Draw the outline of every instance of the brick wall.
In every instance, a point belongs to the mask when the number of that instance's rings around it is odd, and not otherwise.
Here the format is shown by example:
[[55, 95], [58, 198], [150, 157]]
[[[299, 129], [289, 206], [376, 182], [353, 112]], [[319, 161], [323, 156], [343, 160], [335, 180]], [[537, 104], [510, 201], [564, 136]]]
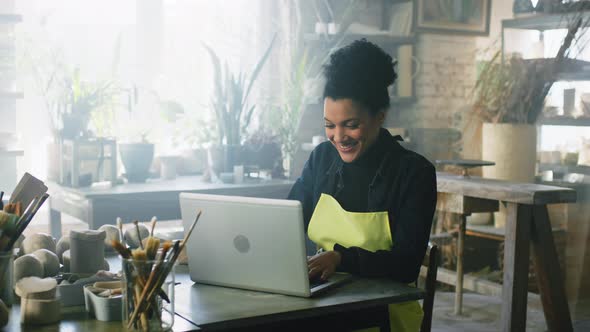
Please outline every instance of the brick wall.
[[416, 58], [415, 95], [417, 100], [415, 104], [397, 109], [393, 109], [387, 122], [387, 127], [420, 128], [418, 130], [410, 130], [410, 139], [412, 143], [412, 148], [432, 159], [450, 158], [457, 157], [461, 154], [461, 146], [459, 140], [462, 129], [462, 115], [469, 104], [475, 80], [475, 71], [476, 42], [474, 37], [456, 36], [432, 34], [420, 34], [414, 52]]

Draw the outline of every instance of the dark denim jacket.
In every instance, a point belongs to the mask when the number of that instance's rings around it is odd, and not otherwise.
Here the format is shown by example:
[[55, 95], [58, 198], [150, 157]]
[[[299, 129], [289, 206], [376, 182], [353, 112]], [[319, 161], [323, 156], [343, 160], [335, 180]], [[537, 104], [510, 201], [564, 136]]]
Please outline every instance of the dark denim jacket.
[[[416, 280], [428, 241], [436, 203], [436, 175], [434, 166], [422, 156], [404, 148], [397, 142], [402, 138], [392, 136], [387, 130], [381, 129], [378, 140], [387, 147], [367, 193], [358, 193], [367, 195], [368, 205], [368, 212], [388, 211], [393, 242], [391, 250], [381, 250], [373, 253], [357, 247], [345, 248], [337, 244], [333, 247], [343, 255], [340, 270], [364, 276], [389, 276], [399, 281], [408, 283]], [[330, 142], [324, 142], [314, 149], [305, 165], [301, 176], [294, 185], [289, 194], [289, 199], [295, 199], [302, 202], [306, 230], [314, 209], [322, 192], [336, 197], [343, 187], [342, 172], [343, 162]]]

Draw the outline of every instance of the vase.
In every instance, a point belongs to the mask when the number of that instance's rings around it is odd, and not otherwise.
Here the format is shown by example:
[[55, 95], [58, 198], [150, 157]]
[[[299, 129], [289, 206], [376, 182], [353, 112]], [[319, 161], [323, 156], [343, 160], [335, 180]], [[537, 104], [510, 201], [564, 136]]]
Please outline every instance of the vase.
[[[496, 165], [483, 167], [483, 177], [518, 182], [530, 183], [534, 182], [536, 159], [537, 128], [533, 125], [525, 124], [497, 123], [498, 124], [484, 123], [482, 131], [482, 159], [496, 163]], [[500, 211], [494, 215], [494, 225], [499, 228], [504, 227], [506, 218], [502, 204], [500, 204]]]
[[124, 177], [130, 182], [136, 182], [140, 183], [145, 181], [150, 175], [150, 170], [154, 155], [154, 145], [150, 143], [120, 143], [119, 148], [120, 156], [125, 169]]

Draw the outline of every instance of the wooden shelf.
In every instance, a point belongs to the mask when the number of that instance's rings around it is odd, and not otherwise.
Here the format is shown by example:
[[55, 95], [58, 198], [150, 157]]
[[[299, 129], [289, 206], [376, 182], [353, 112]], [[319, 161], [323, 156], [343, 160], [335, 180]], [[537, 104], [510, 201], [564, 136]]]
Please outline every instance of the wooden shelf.
[[539, 120], [539, 124], [542, 125], [567, 126], [590, 126], [590, 117], [583, 117], [575, 118], [563, 116], [556, 116], [558, 117], [542, 118]]
[[0, 150], [0, 157], [20, 156], [22, 156], [24, 155], [24, 151], [22, 150]]
[[563, 174], [568, 173], [576, 173], [581, 174], [590, 175], [590, 166], [578, 165], [572, 165], [552, 164], [539, 164], [539, 171], [552, 171], [555, 173]]
[[333, 42], [342, 38], [343, 44], [347, 44], [355, 40], [364, 38], [376, 44], [381, 45], [399, 45], [414, 44], [416, 40], [415, 36], [398, 36], [382, 35], [360, 34], [345, 34], [344, 36], [338, 35], [328, 35], [309, 33], [304, 36], [305, 41], [312, 43], [322, 43], [327, 44]]
[[[565, 59], [561, 67], [563, 69], [558, 73], [556, 74], [555, 79], [558, 81], [590, 81], [590, 61], [581, 60], [577, 59]], [[540, 59], [528, 59], [524, 61], [527, 63], [535, 63], [539, 66], [550, 66], [554, 65], [554, 58], [542, 58]]]
[[22, 99], [24, 96], [23, 92], [11, 91], [0, 91], [0, 99]]
[[590, 21], [590, 11], [583, 12], [560, 13], [552, 14], [535, 14], [531, 16], [502, 20], [502, 28], [536, 30], [540, 31], [556, 29], [566, 29], [573, 23], [576, 18], [582, 18], [583, 26], [588, 26]]
[[10, 24], [22, 22], [22, 17], [21, 15], [13, 14], [0, 14], [0, 24]]

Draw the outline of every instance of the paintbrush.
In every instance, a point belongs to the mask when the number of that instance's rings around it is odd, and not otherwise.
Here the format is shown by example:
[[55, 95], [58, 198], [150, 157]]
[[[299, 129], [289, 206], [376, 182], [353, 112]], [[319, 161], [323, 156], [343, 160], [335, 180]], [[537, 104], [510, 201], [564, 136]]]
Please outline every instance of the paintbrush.
[[119, 231], [119, 241], [124, 245], [126, 245], [125, 242], [123, 234], [123, 226], [122, 219], [121, 217], [117, 217], [116, 220], [117, 227]]
[[143, 249], [144, 249], [140, 232], [138, 224], [139, 222], [138, 220], [134, 220], [133, 223], [135, 226], [137, 234], [139, 245], [140, 248]]
[[154, 237], [153, 236], [155, 227], [156, 226], [157, 218], [158, 217], [154, 216], [151, 219], [150, 223], [151, 225], [150, 236]]
[[147, 238], [145, 248], [148, 259], [153, 260], [157, 257], [156, 256], [158, 249], [160, 245], [160, 240], [154, 237], [150, 236], [151, 237]]
[[131, 328], [141, 311], [146, 310], [144, 307], [149, 307], [151, 300], [157, 291], [157, 289], [160, 289], [170, 271], [173, 267], [180, 253], [185, 246], [203, 211], [199, 210], [195, 219], [181, 243], [177, 241], [175, 243], [171, 258], [169, 262], [163, 264], [161, 272], [159, 272], [157, 278], [154, 272], [151, 273], [137, 305], [129, 320], [128, 328]]
[[14, 234], [12, 234], [11, 239], [6, 249], [12, 248], [18, 239], [42, 205], [46, 200], [49, 196], [49, 194], [45, 193], [40, 198], [36, 198], [32, 203], [27, 210], [19, 220], [16, 226], [16, 230]]
[[112, 243], [112, 246], [120, 255], [123, 259], [130, 259], [131, 257], [131, 251], [124, 245], [120, 242], [116, 240], [112, 240], [111, 245]]
[[[120, 242], [114, 239], [111, 243], [112, 247], [118, 252], [123, 259], [131, 259], [132, 255], [131, 250], [125, 246]], [[169, 250], [172, 245], [169, 240], [163, 244], [162, 252], [165, 254]], [[168, 297], [162, 289], [159, 294], [163, 299], [169, 303], [170, 301]], [[138, 281], [141, 287], [145, 287], [145, 279], [141, 276], [139, 276]]]

